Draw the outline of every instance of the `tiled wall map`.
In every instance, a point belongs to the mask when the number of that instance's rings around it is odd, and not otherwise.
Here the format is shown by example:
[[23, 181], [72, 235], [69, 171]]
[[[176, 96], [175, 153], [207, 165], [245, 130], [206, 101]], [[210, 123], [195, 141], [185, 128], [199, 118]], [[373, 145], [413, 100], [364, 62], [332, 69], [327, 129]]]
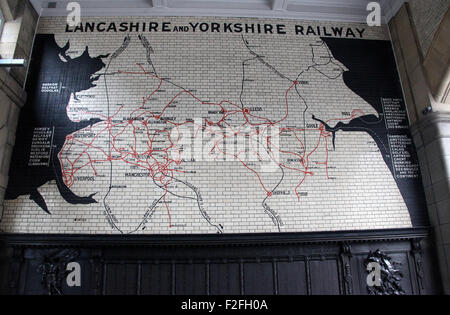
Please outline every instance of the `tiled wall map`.
[[84, 18], [78, 27], [66, 26], [64, 18], [41, 18], [33, 54], [27, 87], [28, 101], [21, 115], [0, 230], [7, 232], [48, 233], [186, 233], [239, 233], [324, 231], [399, 228], [424, 225], [424, 198], [415, 152], [409, 135], [407, 115], [390, 43], [385, 28], [365, 25], [286, 20], [182, 17], [136, 18]]

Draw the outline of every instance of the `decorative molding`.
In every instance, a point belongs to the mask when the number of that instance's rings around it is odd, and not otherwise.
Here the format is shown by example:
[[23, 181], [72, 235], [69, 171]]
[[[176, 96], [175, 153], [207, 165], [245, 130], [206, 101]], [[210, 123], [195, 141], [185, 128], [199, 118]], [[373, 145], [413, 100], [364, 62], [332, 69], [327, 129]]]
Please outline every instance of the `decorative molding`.
[[424, 289], [424, 275], [423, 264], [422, 249], [421, 245], [420, 240], [416, 239], [411, 241], [412, 245], [412, 254], [414, 258], [415, 265], [415, 269], [418, 282], [419, 292], [422, 292]]
[[350, 263], [352, 256], [353, 256], [351, 252], [351, 245], [347, 242], [343, 242], [341, 245], [341, 251], [340, 255], [343, 271], [343, 275], [344, 291], [346, 295], [352, 295], [353, 293], [352, 280], [352, 275]]
[[[134, 0], [124, 1], [112, 0], [108, 1], [100, 0], [81, 0], [82, 16], [210, 16], [233, 17], [254, 17], [333, 21], [365, 23], [368, 12], [366, 8], [367, 2], [359, 0], [343, 0], [338, 2], [333, 0], [214, 0], [207, 1], [197, 0]], [[30, 0], [37, 12], [41, 12], [41, 16], [67, 16], [66, 5], [69, 1], [56, 0], [52, 1], [38, 0]], [[391, 9], [389, 5], [385, 4], [384, 8]], [[389, 21], [391, 10], [388, 10]]]
[[[113, 235], [103, 236], [111, 238], [108, 245], [99, 246], [98, 239], [95, 235], [76, 242], [72, 242], [70, 246], [61, 246], [62, 243], [49, 240], [46, 246], [34, 246], [34, 240], [42, 244], [42, 239], [29, 234], [24, 236], [29, 242], [11, 242], [4, 239], [1, 245], [9, 255], [3, 255], [0, 260], [0, 265], [9, 277], [0, 281], [0, 294], [123, 294], [127, 293], [152, 294], [159, 290], [156, 286], [161, 279], [165, 279], [164, 294], [184, 294], [192, 288], [183, 288], [183, 276], [187, 271], [201, 292], [213, 294], [222, 280], [223, 269], [216, 266], [226, 264], [230, 265], [228, 277], [233, 279], [233, 285], [222, 287], [222, 294], [230, 290], [230, 294], [258, 292], [261, 284], [258, 274], [263, 269], [267, 272], [265, 294], [285, 294], [289, 291], [305, 294], [316, 294], [327, 293], [347, 295], [368, 293], [364, 279], [368, 276], [363, 266], [364, 257], [377, 255], [372, 252], [378, 247], [403, 264], [402, 289], [409, 294], [427, 294], [440, 293], [441, 289], [437, 281], [439, 271], [435, 268], [430, 271], [433, 261], [428, 254], [433, 241], [431, 236], [418, 237], [418, 231], [410, 232], [410, 239], [385, 240], [351, 241], [342, 240], [320, 244], [315, 243], [277, 244], [267, 242], [261, 246], [245, 247], [218, 246], [213, 247], [195, 246], [183, 246], [173, 247], [161, 245], [150, 247], [144, 242], [139, 246], [134, 243], [128, 247], [126, 240], [115, 246], [119, 239]], [[69, 261], [76, 261], [83, 270], [82, 287], [66, 287], [64, 280], [67, 276], [64, 272]], [[162, 276], [158, 279], [149, 278], [149, 270], [153, 276], [155, 271]], [[189, 273], [192, 268], [203, 271], [195, 275]], [[393, 261], [389, 259], [394, 271], [398, 269]], [[411, 259], [421, 254], [420, 261]], [[385, 269], [397, 276], [389, 267]], [[66, 240], [75, 236], [65, 235]], [[416, 284], [422, 282], [425, 289]], [[417, 271], [421, 269], [428, 271], [421, 273]], [[236, 239], [235, 244], [241, 243]], [[128, 279], [124, 285], [124, 278]], [[164, 237], [176, 237], [172, 235]]]
[[100, 247], [180, 247], [192, 246], [201, 247], [234, 246], [253, 246], [303, 244], [320, 244], [350, 242], [369, 242], [420, 239], [429, 236], [431, 232], [429, 227], [418, 228], [383, 230], [373, 230], [326, 232], [288, 233], [223, 234], [163, 235], [125, 235], [71, 234], [12, 234], [6, 233], [0, 234], [0, 243], [6, 243], [12, 246], [47, 247], [79, 246]]

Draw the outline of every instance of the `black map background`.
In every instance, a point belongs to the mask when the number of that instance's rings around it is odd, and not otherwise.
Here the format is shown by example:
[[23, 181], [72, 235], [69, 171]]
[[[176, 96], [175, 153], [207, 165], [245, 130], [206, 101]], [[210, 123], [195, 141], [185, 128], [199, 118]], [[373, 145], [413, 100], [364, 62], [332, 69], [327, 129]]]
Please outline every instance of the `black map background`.
[[[330, 49], [334, 57], [347, 67], [348, 71], [343, 74], [344, 84], [372, 106], [379, 114], [383, 114], [383, 107], [380, 98], [393, 98], [404, 99], [391, 42], [376, 40], [358, 40], [323, 37], [322, 39]], [[355, 131], [363, 131], [368, 132], [376, 143], [399, 188], [410, 214], [413, 226], [424, 226], [428, 224], [428, 217], [426, 211], [426, 202], [420, 172], [417, 179], [395, 179], [389, 148], [388, 135], [384, 119], [380, 120], [371, 114], [351, 120], [348, 124], [340, 122], [332, 128], [326, 124], [326, 130], [335, 132], [339, 130], [350, 132]], [[408, 129], [389, 130], [389, 134], [404, 135], [411, 137]], [[407, 150], [417, 165], [418, 163], [417, 154], [414, 147], [410, 146]], [[406, 104], [402, 101], [403, 111]]]
[[[100, 121], [96, 119], [77, 123], [68, 119], [66, 110], [71, 94], [92, 88], [98, 78], [94, 74], [106, 66], [103, 59], [109, 56], [89, 57], [88, 46], [81, 56], [72, 59], [66, 55], [71, 43], [61, 48], [56, 43], [54, 35], [48, 34], [38, 34], [36, 38], [26, 88], [28, 99], [21, 112], [10, 171], [6, 199], [15, 199], [22, 195], [29, 195], [45, 212], [50, 213], [47, 204], [37, 189], [48, 181], [55, 180], [60, 194], [70, 204], [87, 204], [96, 202], [93, 196], [76, 196], [63, 182], [57, 154], [61, 149], [67, 135]], [[374, 107], [378, 113], [383, 114], [381, 98], [398, 98], [403, 99], [401, 87], [391, 46], [389, 41], [330, 38], [323, 37], [322, 39], [329, 47], [334, 57], [349, 69], [343, 76], [345, 84], [353, 91]], [[366, 131], [375, 140], [389, 169], [394, 173], [389, 150], [388, 135], [384, 121], [373, 115], [368, 115], [353, 120], [347, 123], [339, 123], [335, 126], [324, 125], [335, 137], [337, 131]], [[420, 176], [416, 179], [395, 179], [409, 211], [413, 226], [424, 226], [428, 224], [425, 199]], [[33, 132], [35, 127], [55, 127], [50, 167], [42, 166], [28, 167]], [[63, 88], [60, 93], [41, 93], [42, 83], [54, 83], [61, 82]], [[416, 152], [411, 145], [410, 154], [416, 159]], [[406, 129], [397, 133], [410, 135]], [[59, 54], [68, 61], [61, 61]], [[379, 199], [385, 198], [380, 194]]]
[[[89, 57], [88, 47], [81, 56], [73, 59], [65, 54], [70, 46], [69, 42], [62, 48], [57, 45], [54, 36], [50, 34], [40, 34], [36, 36], [26, 89], [28, 96], [27, 101], [20, 115], [14, 151], [10, 169], [8, 188], [4, 199], [15, 199], [21, 195], [30, 195], [30, 199], [34, 200], [44, 211], [49, 212], [45, 201], [37, 189], [48, 181], [55, 180], [61, 196], [68, 202], [74, 204], [87, 204], [97, 202], [90, 196], [81, 197], [74, 194], [63, 182], [57, 154], [61, 149], [67, 135], [100, 121], [96, 119], [76, 123], [67, 118], [66, 107], [70, 99], [71, 93], [77, 92], [91, 88], [99, 77], [92, 77], [93, 74], [102, 69], [105, 65], [102, 59], [108, 56]], [[28, 167], [29, 157], [34, 128], [55, 126], [50, 167], [42, 166]], [[42, 83], [51, 83], [60, 82], [63, 88], [60, 93], [41, 93]], [[66, 58], [67, 62], [62, 61], [59, 56]]]

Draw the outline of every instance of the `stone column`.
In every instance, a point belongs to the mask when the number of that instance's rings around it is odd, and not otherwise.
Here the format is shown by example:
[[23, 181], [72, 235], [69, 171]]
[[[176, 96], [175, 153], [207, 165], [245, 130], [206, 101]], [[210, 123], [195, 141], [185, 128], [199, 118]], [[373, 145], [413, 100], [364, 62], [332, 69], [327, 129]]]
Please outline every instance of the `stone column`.
[[[450, 40], [448, 35], [450, 31], [450, 12], [439, 14], [441, 20], [430, 23], [439, 25], [427, 50], [423, 49], [424, 36], [431, 37], [426, 30], [417, 31], [413, 16], [420, 12], [413, 12], [409, 5], [405, 4], [390, 22], [389, 26], [404, 92], [411, 126], [411, 131], [417, 150], [427, 202], [427, 206], [431, 224], [433, 227], [444, 292], [450, 295], [450, 104], [448, 96], [449, 85], [450, 81], [448, 77], [449, 70]], [[421, 24], [420, 29], [425, 27]]]
[[[10, 162], [15, 141], [15, 137], [20, 110], [24, 106], [26, 98], [24, 87], [27, 69], [25, 68], [0, 68], [0, 219], [3, 212], [3, 205], [4, 197], [8, 181], [8, 177]], [[29, 62], [32, 46], [38, 16], [28, 1], [8, 0], [0, 0], [0, 5], [5, 16], [6, 20], [0, 40], [0, 54], [2, 58], [6, 58], [25, 59]]]
[[15, 139], [16, 130], [19, 116], [20, 109], [25, 103], [26, 94], [22, 88], [9, 74], [5, 69], [0, 69], [0, 205], [1, 203], [0, 211], [0, 216], [3, 211], [3, 200], [8, 181], [9, 166]]

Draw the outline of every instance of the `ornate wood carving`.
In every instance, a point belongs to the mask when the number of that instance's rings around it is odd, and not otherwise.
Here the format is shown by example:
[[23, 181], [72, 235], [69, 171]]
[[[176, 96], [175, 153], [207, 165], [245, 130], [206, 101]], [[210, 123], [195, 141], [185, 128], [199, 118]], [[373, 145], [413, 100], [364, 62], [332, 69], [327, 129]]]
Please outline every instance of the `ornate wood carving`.
[[72, 261], [79, 256], [79, 249], [65, 249], [63, 250], [51, 251], [44, 254], [41, 258], [41, 263], [39, 266], [37, 271], [41, 274], [41, 282], [43, 286], [47, 291], [48, 295], [62, 295], [62, 289], [61, 291], [62, 281], [67, 274], [66, 267], [68, 263]]
[[353, 295], [352, 276], [350, 262], [352, 256], [350, 243], [344, 241], [341, 245], [341, 251], [340, 255], [343, 268], [343, 272], [344, 278], [343, 277], [344, 285], [344, 293], [347, 295]]
[[400, 265], [400, 263], [393, 261], [392, 258], [378, 250], [374, 252], [370, 252], [364, 262], [365, 268], [370, 263], [374, 263], [378, 264], [380, 273], [380, 278], [381, 280], [380, 285], [367, 286], [368, 291], [370, 295], [404, 295], [405, 293], [400, 284], [400, 282], [403, 276], [399, 269], [397, 269], [397, 265]]
[[[54, 294], [73, 293], [106, 294], [112, 290], [120, 294], [122, 277], [114, 272], [105, 272], [115, 266], [127, 274], [127, 288], [135, 292], [150, 294], [158, 284], [154, 282], [154, 271], [164, 273], [164, 278], [171, 279], [164, 288], [166, 293], [178, 294], [176, 288], [183, 277], [176, 268], [180, 264], [199, 264], [205, 267], [206, 274], [195, 281], [205, 283], [206, 292], [214, 292], [223, 274], [221, 264], [233, 265], [227, 276], [234, 281], [230, 289], [235, 293], [249, 293], [260, 278], [251, 273], [253, 265], [272, 266], [272, 277], [266, 277], [274, 289], [273, 294], [291, 292], [295, 294], [319, 294], [323, 291], [335, 294], [362, 294], [367, 291], [371, 294], [403, 294], [408, 293], [432, 294], [441, 292], [441, 288], [436, 286], [437, 270], [429, 270], [431, 259], [428, 251], [431, 240], [425, 230], [397, 230], [388, 232], [347, 232], [289, 235], [252, 235], [188, 236], [184, 238], [175, 236], [129, 237], [90, 235], [0, 235], [0, 244], [9, 255], [0, 257], [9, 273], [1, 279], [0, 291], [11, 294]], [[82, 287], [65, 291], [66, 263], [77, 260], [82, 267], [83, 277]], [[378, 287], [366, 288], [367, 271], [362, 267], [370, 262], [379, 262], [383, 283]], [[408, 260], [410, 268], [403, 268], [406, 274], [402, 276], [397, 265], [387, 254], [404, 262]], [[116, 266], [121, 263], [128, 264], [130, 268]], [[368, 252], [378, 247], [385, 251]], [[161, 264], [161, 268], [154, 268], [152, 264]], [[270, 273], [269, 267], [264, 267], [265, 273]], [[427, 255], [422, 254], [425, 248]], [[202, 283], [198, 288], [204, 288]]]
[[411, 241], [412, 245], [412, 253], [414, 257], [416, 273], [419, 287], [419, 291], [421, 294], [424, 289], [424, 274], [423, 267], [422, 250], [420, 242], [420, 239], [415, 239]]

